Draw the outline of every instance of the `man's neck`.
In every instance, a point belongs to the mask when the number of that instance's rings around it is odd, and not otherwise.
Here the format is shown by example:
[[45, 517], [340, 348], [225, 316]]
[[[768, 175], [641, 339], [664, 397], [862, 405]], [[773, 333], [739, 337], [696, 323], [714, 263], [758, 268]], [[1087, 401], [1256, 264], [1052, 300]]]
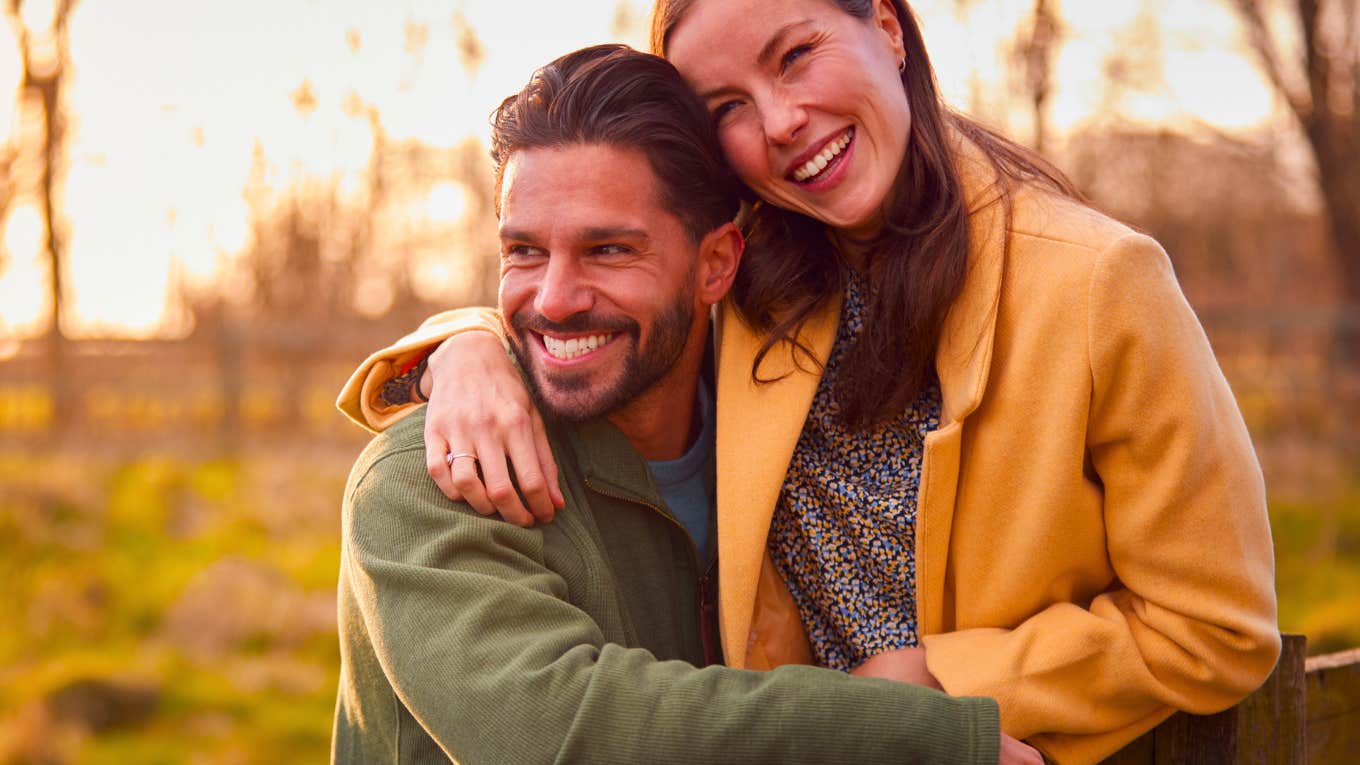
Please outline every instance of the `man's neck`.
[[677, 459], [689, 449], [699, 432], [695, 415], [703, 350], [702, 345], [697, 352], [687, 351], [663, 379], [620, 409], [606, 418], [619, 429], [643, 458], [649, 461]]

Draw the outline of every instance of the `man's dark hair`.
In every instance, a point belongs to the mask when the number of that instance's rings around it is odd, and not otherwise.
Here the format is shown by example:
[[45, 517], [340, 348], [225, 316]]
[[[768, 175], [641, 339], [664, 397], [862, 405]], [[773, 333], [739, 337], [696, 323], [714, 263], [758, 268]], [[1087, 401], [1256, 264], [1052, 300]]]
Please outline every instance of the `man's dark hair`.
[[647, 159], [659, 184], [660, 202], [678, 218], [696, 243], [711, 230], [733, 219], [740, 205], [740, 185], [725, 164], [708, 110], [668, 61], [616, 43], [585, 48], [563, 56], [536, 71], [522, 91], [506, 99], [492, 114], [492, 157], [495, 167], [497, 214], [505, 165], [516, 150], [595, 144], [640, 151]]

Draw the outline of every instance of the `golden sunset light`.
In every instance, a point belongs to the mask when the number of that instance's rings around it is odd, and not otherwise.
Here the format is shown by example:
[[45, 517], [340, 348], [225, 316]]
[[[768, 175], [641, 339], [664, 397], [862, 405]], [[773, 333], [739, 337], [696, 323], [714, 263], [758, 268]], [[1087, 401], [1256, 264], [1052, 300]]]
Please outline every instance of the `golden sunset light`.
[[[142, 0], [125, 3], [81, 3], [73, 13], [70, 32], [72, 71], [65, 100], [70, 113], [62, 218], [68, 223], [70, 332], [140, 336], [164, 331], [173, 277], [209, 281], [250, 242], [250, 210], [243, 196], [257, 152], [264, 159], [264, 184], [278, 191], [310, 182], [334, 183], [343, 195], [360, 188], [379, 128], [387, 139], [449, 148], [470, 135], [485, 141], [487, 113], [541, 62], [579, 46], [616, 39], [643, 47], [648, 4], [639, 0], [596, 0], [510, 4], [476, 0], [388, 4], [247, 0], [243, 4], [207, 5]], [[1098, 118], [1180, 126], [1202, 122], [1226, 130], [1250, 130], [1271, 119], [1274, 104], [1255, 67], [1243, 53], [1242, 32], [1229, 12], [1211, 3], [1121, 2], [1068, 3], [1050, 120], [1060, 135]], [[1016, 65], [1001, 47], [1030, 5], [1022, 0], [985, 0], [964, 4], [936, 0], [917, 4], [947, 99], [1023, 135], [1027, 128], [1022, 106], [1006, 99]], [[23, 201], [10, 211], [5, 259], [0, 262], [0, 331], [22, 336], [42, 331], [46, 300], [33, 217]], [[1107, 75], [1116, 52], [1142, 29], [1150, 35], [1158, 61], [1135, 62], [1145, 79], [1111, 95]], [[463, 213], [462, 190], [442, 185], [409, 215], [452, 223]], [[0, 93], [13, 94], [21, 76], [13, 34], [0, 34]], [[25, 23], [43, 29], [52, 13], [52, 3], [25, 2]], [[0, 140], [17, 125], [12, 94], [0, 99]]]
[[[0, 0], [0, 604], [0, 763], [576, 762], [974, 762], [998, 750], [1001, 763], [1360, 762], [1360, 134], [1360, 0]], [[661, 8], [674, 65], [612, 47], [564, 55], [603, 42], [648, 49], [652, 7]]]

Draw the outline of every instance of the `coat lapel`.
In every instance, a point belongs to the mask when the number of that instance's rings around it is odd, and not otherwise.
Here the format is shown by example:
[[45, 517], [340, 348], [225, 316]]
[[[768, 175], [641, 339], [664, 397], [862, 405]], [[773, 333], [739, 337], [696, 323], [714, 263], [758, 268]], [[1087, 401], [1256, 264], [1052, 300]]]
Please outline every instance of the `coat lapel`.
[[835, 338], [840, 306], [839, 298], [818, 310], [806, 324], [800, 337], [815, 356], [815, 364], [804, 358], [796, 359], [787, 343], [771, 350], [760, 367], [760, 378], [775, 381], [762, 384], [753, 381], [751, 365], [763, 338], [738, 317], [730, 303], [724, 303], [719, 324], [721, 336], [717, 378], [717, 452], [720, 466], [717, 486], [719, 559], [721, 568], [719, 605], [722, 638], [727, 664], [744, 667], [756, 595], [767, 538], [780, 488]]
[[964, 419], [980, 406], [990, 372], [1006, 251], [1006, 206], [996, 185], [997, 175], [988, 160], [970, 143], [964, 142], [957, 149], [958, 167], [970, 216], [969, 270], [962, 290], [947, 315], [936, 357], [936, 370], [941, 385], [942, 405], [940, 428], [926, 437], [917, 512], [916, 542], [918, 633], [935, 634], [953, 628], [946, 620], [946, 572], [963, 445]]

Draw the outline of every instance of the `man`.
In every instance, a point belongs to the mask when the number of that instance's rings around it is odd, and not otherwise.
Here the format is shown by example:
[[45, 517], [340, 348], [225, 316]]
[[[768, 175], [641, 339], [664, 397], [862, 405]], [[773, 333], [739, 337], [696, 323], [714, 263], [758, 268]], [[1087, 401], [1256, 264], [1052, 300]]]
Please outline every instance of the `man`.
[[[851, 762], [996, 762], [1000, 737], [996, 705], [989, 699], [955, 699], [925, 688], [796, 665], [762, 673], [714, 667], [714, 626], [704, 623], [707, 573], [700, 539], [711, 529], [712, 413], [701, 380], [711, 307], [730, 287], [743, 246], [732, 220], [739, 197], [723, 165], [706, 113], [667, 62], [617, 45], [571, 53], [540, 70], [521, 93], [505, 101], [492, 118], [502, 265], [500, 306], [512, 347], [546, 419], [565, 503], [552, 524], [524, 529], [447, 502], [426, 473], [422, 412], [390, 428], [359, 457], [346, 490], [340, 597], [342, 673], [333, 747], [336, 762], [605, 763], [838, 761]], [[454, 449], [448, 461], [471, 458]]]

